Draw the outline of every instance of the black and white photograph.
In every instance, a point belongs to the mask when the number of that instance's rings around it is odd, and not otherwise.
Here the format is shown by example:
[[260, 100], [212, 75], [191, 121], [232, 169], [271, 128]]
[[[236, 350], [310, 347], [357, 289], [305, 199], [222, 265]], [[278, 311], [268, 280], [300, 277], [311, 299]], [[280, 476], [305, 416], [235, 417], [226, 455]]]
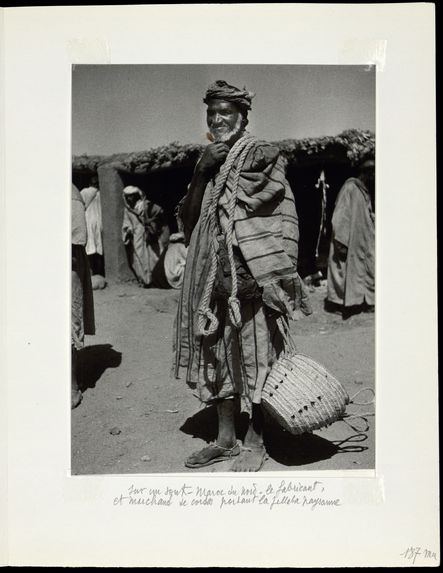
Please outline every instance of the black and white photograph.
[[0, 565], [46, 567], [250, 567], [261, 568], [438, 567], [440, 563], [438, 367], [435, 9], [432, 3], [319, 3], [163, 4], [0, 8], [0, 369], [0, 451], [5, 465], [0, 475]]
[[206, 472], [239, 472], [315, 470], [375, 470], [375, 196], [376, 102], [375, 65], [75, 65], [72, 69], [72, 308], [71, 475]]

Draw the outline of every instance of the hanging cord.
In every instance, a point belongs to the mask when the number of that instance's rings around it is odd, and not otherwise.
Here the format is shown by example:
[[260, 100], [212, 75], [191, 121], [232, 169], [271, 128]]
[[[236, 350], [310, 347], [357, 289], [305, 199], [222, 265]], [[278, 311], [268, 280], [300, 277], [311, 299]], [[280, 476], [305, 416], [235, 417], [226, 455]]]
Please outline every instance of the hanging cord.
[[[345, 423], [353, 430], [359, 433], [365, 433], [369, 431], [369, 423], [366, 416], [373, 416], [373, 413], [364, 413], [360, 414], [353, 414], [349, 415], [345, 413], [340, 420]], [[359, 419], [365, 422], [364, 428], [359, 427], [356, 425], [347, 421], [350, 419]]]
[[[368, 387], [361, 389], [354, 394], [350, 399], [350, 403], [357, 405], [370, 405], [374, 404], [375, 393], [373, 389]], [[368, 401], [364, 402], [356, 402], [355, 399], [356, 397], [365, 391], [370, 392], [372, 395], [372, 399]]]
[[247, 155], [254, 144], [254, 140], [245, 143], [245, 146], [241, 152], [237, 168], [234, 177], [232, 193], [228, 207], [228, 219], [226, 235], [226, 241], [228, 257], [230, 263], [232, 282], [232, 286], [231, 295], [228, 300], [228, 304], [230, 319], [233, 325], [239, 329], [241, 325], [240, 303], [237, 297], [238, 290], [238, 286], [233, 249], [233, 235], [234, 215], [237, 199], [237, 194], [241, 169], [245, 162]]
[[[362, 432], [367, 432], [369, 429], [369, 423], [366, 417], [375, 416], [374, 412], [359, 412], [352, 414], [345, 414], [342, 419], [349, 427], [355, 431]], [[350, 399], [349, 403], [360, 406], [365, 406], [374, 404], [375, 394], [374, 389], [367, 387], [361, 389], [354, 394]], [[355, 398], [364, 392], [368, 392], [372, 395], [372, 399], [367, 401], [359, 402], [355, 401]], [[365, 427], [362, 429], [348, 422], [351, 419], [359, 419], [365, 422]]]
[[322, 170], [318, 180], [315, 186], [316, 189], [321, 189], [322, 194], [321, 201], [321, 220], [317, 240], [315, 254], [316, 259], [318, 259], [319, 253], [319, 248], [321, 237], [322, 235], [326, 234], [326, 209], [327, 199], [326, 190], [330, 187], [326, 182], [324, 170]]
[[279, 316], [276, 320], [278, 328], [283, 338], [284, 342], [284, 355], [293, 355], [297, 354], [297, 350], [295, 342], [290, 332], [290, 329], [288, 317], [283, 316]]
[[217, 207], [229, 175], [238, 157], [239, 159], [234, 177], [232, 193], [228, 207], [228, 221], [226, 233], [226, 240], [232, 278], [232, 288], [231, 295], [228, 300], [230, 319], [237, 328], [241, 327], [240, 304], [237, 297], [238, 284], [232, 247], [234, 214], [236, 203], [240, 172], [246, 159], [247, 154], [255, 143], [255, 138], [250, 135], [246, 135], [237, 141], [231, 149], [224, 164], [221, 168], [219, 176], [211, 196], [211, 200], [208, 211], [209, 227], [212, 238], [209, 255], [210, 261], [210, 268], [205, 288], [198, 311], [198, 335], [207, 336], [215, 332], [218, 327], [218, 320], [210, 308], [210, 302], [217, 272], [217, 252], [215, 232]]

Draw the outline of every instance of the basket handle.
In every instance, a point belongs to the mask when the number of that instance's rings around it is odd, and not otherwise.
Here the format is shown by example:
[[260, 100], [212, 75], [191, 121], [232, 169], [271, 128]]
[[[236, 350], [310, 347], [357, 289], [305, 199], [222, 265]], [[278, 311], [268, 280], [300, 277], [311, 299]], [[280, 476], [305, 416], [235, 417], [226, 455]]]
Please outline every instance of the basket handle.
[[278, 328], [283, 338], [284, 342], [284, 353], [296, 354], [297, 350], [295, 342], [290, 332], [289, 321], [288, 317], [284, 316], [279, 316], [276, 320]]

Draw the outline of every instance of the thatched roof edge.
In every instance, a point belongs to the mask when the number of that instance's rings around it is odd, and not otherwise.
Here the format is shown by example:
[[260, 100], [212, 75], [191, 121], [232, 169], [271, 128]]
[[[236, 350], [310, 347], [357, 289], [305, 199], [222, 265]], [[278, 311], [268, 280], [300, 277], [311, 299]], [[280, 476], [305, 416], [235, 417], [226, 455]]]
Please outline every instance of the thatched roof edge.
[[[73, 171], [87, 171], [96, 172], [98, 167], [111, 163], [119, 163], [123, 169], [134, 172], [148, 172], [181, 167], [193, 167], [204, 149], [204, 145], [192, 144], [181, 144], [174, 142], [170, 144], [140, 152], [114, 154], [109, 156], [87, 155], [74, 156], [72, 165]], [[350, 164], [355, 165], [366, 155], [375, 151], [375, 136], [370, 130], [347, 130], [336, 136], [282, 140], [274, 143], [289, 162], [298, 162], [310, 157], [331, 155], [346, 159]]]

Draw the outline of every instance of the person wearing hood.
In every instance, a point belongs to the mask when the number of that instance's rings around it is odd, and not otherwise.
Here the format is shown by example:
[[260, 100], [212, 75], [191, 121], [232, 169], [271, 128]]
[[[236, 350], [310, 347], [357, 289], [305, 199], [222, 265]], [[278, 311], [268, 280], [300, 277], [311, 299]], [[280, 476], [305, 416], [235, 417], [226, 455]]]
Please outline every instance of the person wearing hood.
[[124, 212], [122, 228], [122, 239], [127, 250], [130, 266], [142, 287], [152, 285], [153, 272], [168, 241], [169, 233], [168, 227], [164, 223], [164, 216], [163, 209], [159, 206], [145, 198], [143, 191], [135, 186], [126, 186], [123, 191]]

